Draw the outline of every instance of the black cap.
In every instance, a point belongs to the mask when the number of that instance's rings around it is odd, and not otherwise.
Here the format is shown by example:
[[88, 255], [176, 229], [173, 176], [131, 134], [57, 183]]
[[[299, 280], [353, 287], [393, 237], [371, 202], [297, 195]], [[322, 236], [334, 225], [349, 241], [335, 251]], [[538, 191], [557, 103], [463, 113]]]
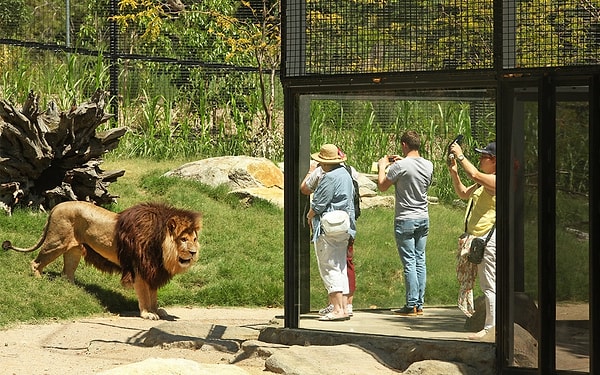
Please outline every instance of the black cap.
[[484, 148], [475, 148], [475, 151], [480, 153], [487, 154], [488, 154], [495, 157], [496, 155], [496, 142], [491, 142]]

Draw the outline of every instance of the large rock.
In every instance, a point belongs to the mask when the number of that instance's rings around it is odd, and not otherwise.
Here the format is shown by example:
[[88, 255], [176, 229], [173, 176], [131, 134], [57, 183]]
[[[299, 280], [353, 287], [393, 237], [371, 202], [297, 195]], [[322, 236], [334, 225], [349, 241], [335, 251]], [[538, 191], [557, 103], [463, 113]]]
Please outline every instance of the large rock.
[[[361, 358], [358, 362], [352, 361], [352, 367], [357, 363], [363, 363], [367, 365], [382, 364], [381, 371], [391, 369], [395, 371], [406, 371], [415, 363], [431, 360], [450, 363], [446, 365], [437, 363], [422, 364], [422, 369], [444, 366], [446, 370], [453, 369], [449, 372], [441, 372], [441, 374], [453, 375], [466, 374], [489, 375], [495, 374], [495, 345], [490, 342], [484, 342], [422, 339], [392, 336], [387, 337], [381, 336], [357, 335], [338, 332], [266, 327], [261, 332], [259, 338], [260, 342], [265, 342], [293, 347], [309, 347], [318, 352], [320, 357], [330, 357], [329, 363], [336, 363], [336, 359], [342, 358], [332, 349], [340, 346], [357, 348], [373, 358]], [[303, 349], [296, 348], [292, 351], [288, 351], [277, 349], [278, 356], [273, 358], [266, 366], [275, 369], [277, 358], [278, 368], [282, 369], [295, 363], [295, 358]], [[317, 355], [310, 355], [305, 358], [317, 359]], [[312, 371], [307, 368], [305, 373], [312, 375]], [[348, 365], [343, 360], [338, 363]], [[412, 371], [418, 371], [416, 366]], [[425, 374], [433, 372], [422, 372]]]
[[366, 351], [359, 347], [350, 345], [324, 346], [297, 346], [293, 345], [284, 349], [274, 349], [272, 354], [267, 359], [265, 363], [266, 369], [274, 373], [285, 374], [319, 375], [326, 374], [363, 375], [363, 374], [376, 375], [387, 375], [398, 374], [397, 370], [391, 368], [382, 363]]
[[[188, 163], [166, 173], [165, 176], [172, 176], [196, 180], [204, 184], [215, 187], [221, 185], [225, 185], [229, 188], [231, 193], [240, 196], [250, 203], [255, 198], [266, 200], [279, 207], [284, 208], [284, 179], [283, 164], [275, 165], [270, 159], [244, 156], [223, 156], [200, 160]], [[367, 209], [375, 207], [381, 207], [394, 208], [394, 195], [380, 195], [377, 190], [376, 176], [362, 173], [358, 173], [357, 181], [361, 198], [361, 209]]]
[[538, 344], [536, 339], [526, 330], [516, 323], [514, 325], [514, 339], [513, 366], [522, 367], [534, 368], [538, 366]]
[[188, 163], [165, 174], [167, 176], [173, 176], [192, 179], [213, 187], [224, 185], [231, 189], [231, 193], [239, 195], [249, 200], [255, 197], [266, 200], [275, 205], [283, 208], [283, 196], [284, 179], [282, 170], [269, 159], [244, 156], [224, 156], [205, 159]]
[[411, 364], [402, 374], [409, 375], [437, 375], [441, 374], [448, 375], [452, 374], [463, 375], [479, 375], [479, 371], [476, 369], [464, 363], [448, 362], [437, 360], [425, 360], [417, 362]]
[[174, 176], [192, 179], [196, 180], [204, 184], [215, 187], [224, 184], [233, 189], [262, 187], [283, 189], [284, 180], [282, 171], [269, 159], [243, 156], [225, 156], [205, 159], [188, 163], [173, 170], [166, 173], [165, 176]]

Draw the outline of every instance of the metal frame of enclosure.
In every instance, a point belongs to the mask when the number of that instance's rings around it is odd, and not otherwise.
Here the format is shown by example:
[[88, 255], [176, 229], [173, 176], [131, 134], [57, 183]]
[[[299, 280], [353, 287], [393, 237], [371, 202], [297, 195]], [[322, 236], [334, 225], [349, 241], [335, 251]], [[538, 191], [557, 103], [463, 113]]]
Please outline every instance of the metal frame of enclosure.
[[[299, 328], [300, 314], [309, 309], [306, 284], [309, 248], [303, 213], [307, 198], [299, 195], [298, 186], [308, 166], [310, 117], [309, 102], [315, 96], [342, 95], [415, 97], [420, 96], [440, 97], [475, 91], [495, 100], [496, 134], [498, 147], [497, 228], [497, 372], [505, 374], [550, 374], [565, 373], [556, 362], [556, 290], [561, 277], [557, 270], [556, 206], [557, 184], [557, 160], [566, 156], [560, 143], [557, 118], [573, 101], [585, 109], [582, 132], [587, 132], [589, 187], [589, 291], [589, 374], [600, 371], [600, 307], [595, 292], [600, 291], [600, 259], [599, 246], [600, 220], [599, 185], [590, 182], [598, 179], [600, 172], [600, 61], [598, 53], [600, 44], [600, 3], [591, 1], [567, 1], [548, 4], [507, 0], [471, 1], [441, 1], [432, 8], [416, 2], [363, 3], [284, 0], [282, 4], [282, 81], [285, 99], [285, 327]], [[522, 263], [524, 248], [530, 238], [535, 238], [537, 300], [539, 312], [538, 368], [512, 367], [516, 294], [522, 290], [527, 275]], [[524, 228], [526, 198], [537, 201], [535, 232]], [[524, 136], [524, 113], [534, 114], [534, 142]], [[523, 171], [520, 167], [533, 145], [536, 150], [535, 170]], [[364, 23], [344, 25], [344, 12], [363, 12]], [[432, 24], [452, 24], [452, 29], [437, 30]], [[532, 190], [524, 180], [535, 178], [536, 189]], [[480, 11], [484, 8], [489, 11], [487, 23]], [[577, 32], [582, 44], [571, 39]]]

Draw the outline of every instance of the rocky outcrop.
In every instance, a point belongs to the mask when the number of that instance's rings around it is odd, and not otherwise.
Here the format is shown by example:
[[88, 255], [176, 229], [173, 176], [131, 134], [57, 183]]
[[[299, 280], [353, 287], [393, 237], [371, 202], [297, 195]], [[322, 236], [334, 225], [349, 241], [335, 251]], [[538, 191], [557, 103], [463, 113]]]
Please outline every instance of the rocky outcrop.
[[[344, 346], [358, 348], [372, 357], [370, 361], [363, 361], [374, 369], [374, 363], [382, 365], [381, 371], [392, 371], [404, 373], [412, 367], [411, 374], [435, 374], [442, 373], [448, 375], [456, 374], [491, 375], [495, 373], [495, 347], [493, 343], [447, 340], [435, 340], [400, 337], [392, 337], [361, 335], [355, 335], [344, 333], [268, 327], [262, 330], [258, 340], [262, 342], [269, 342], [274, 344], [287, 345], [295, 348], [290, 362], [287, 366], [291, 367], [295, 357], [300, 356], [300, 352], [304, 351], [307, 358], [317, 358], [310, 350], [301, 348], [312, 348], [313, 352], [319, 350], [319, 357], [325, 360], [329, 357], [329, 363], [344, 363], [330, 350]], [[271, 359], [270, 367], [277, 363], [282, 370], [285, 366], [281, 363], [285, 360], [276, 357], [277, 361]], [[421, 370], [425, 368], [440, 368], [442, 365], [446, 371], [440, 372], [430, 372]], [[318, 374], [307, 369], [306, 375]], [[421, 366], [419, 373], [415, 366]]]
[[272, 162], [268, 159], [243, 156], [225, 156], [205, 159], [188, 163], [166, 173], [165, 175], [193, 179], [207, 185], [215, 187], [221, 185], [227, 185], [231, 190], [246, 188], [252, 188], [259, 187], [283, 189], [283, 172]]
[[230, 189], [230, 193], [239, 195], [247, 200], [258, 198], [266, 200], [279, 207], [283, 207], [283, 189], [284, 179], [282, 170], [269, 159], [243, 156], [225, 156], [205, 159], [188, 163], [166, 173], [165, 175], [191, 179], [213, 187], [224, 185]]

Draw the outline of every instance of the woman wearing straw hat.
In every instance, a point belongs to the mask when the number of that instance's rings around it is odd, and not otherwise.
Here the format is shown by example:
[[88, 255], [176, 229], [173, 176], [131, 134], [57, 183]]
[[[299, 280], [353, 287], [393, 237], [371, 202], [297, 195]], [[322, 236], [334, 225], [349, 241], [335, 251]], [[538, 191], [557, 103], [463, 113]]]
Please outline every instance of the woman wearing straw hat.
[[[341, 163], [346, 160], [346, 156], [339, 152], [338, 147], [332, 144], [324, 144], [319, 152], [311, 155], [312, 159], [318, 161], [325, 172], [314, 192], [310, 210], [307, 215], [308, 222], [313, 231], [313, 239], [320, 274], [329, 295], [329, 299], [333, 305], [333, 311], [323, 316], [318, 320], [327, 321], [338, 321], [350, 319], [347, 310], [347, 298], [349, 291], [349, 287], [346, 264], [346, 254], [349, 237], [355, 238], [356, 232], [353, 196], [354, 188], [351, 175]], [[334, 216], [333, 220], [326, 220], [330, 216]]]
[[[351, 318], [353, 315], [353, 298], [356, 288], [356, 275], [354, 261], [354, 238], [350, 237], [348, 242], [346, 255], [347, 263], [346, 267], [349, 284], [349, 292], [347, 299], [346, 312]], [[315, 160], [311, 160], [310, 166], [307, 174], [300, 185], [300, 192], [305, 195], [311, 196], [318, 185], [321, 178], [325, 173], [319, 163]], [[359, 177], [359, 173], [355, 168], [344, 163], [341, 164], [350, 172], [355, 184], [355, 190]], [[319, 316], [323, 316], [333, 311], [333, 305], [329, 299], [329, 294], [328, 297], [328, 305], [318, 311]], [[356, 201], [355, 204], [355, 220], [358, 219], [356, 209]], [[340, 148], [339, 155], [343, 157], [343, 152]], [[356, 192], [355, 194], [355, 201], [356, 199]]]

